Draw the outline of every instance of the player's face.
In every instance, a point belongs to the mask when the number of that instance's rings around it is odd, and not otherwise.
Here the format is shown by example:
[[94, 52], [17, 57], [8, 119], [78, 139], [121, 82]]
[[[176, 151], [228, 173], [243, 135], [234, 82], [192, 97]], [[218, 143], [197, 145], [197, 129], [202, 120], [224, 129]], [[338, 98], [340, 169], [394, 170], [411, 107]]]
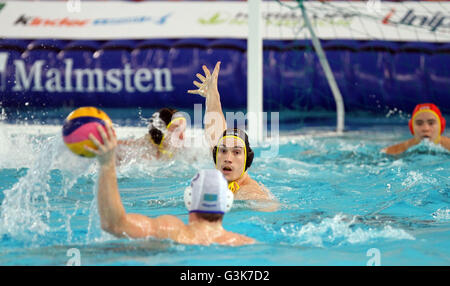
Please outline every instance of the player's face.
[[216, 168], [221, 171], [225, 178], [230, 182], [239, 179], [244, 169], [245, 165], [245, 146], [242, 141], [235, 138], [228, 137], [223, 140], [218, 147], [216, 162]]
[[414, 132], [415, 136], [421, 139], [428, 138], [429, 140], [434, 142], [440, 135], [440, 128], [438, 119], [433, 113], [429, 112], [422, 112], [416, 116], [413, 123]]

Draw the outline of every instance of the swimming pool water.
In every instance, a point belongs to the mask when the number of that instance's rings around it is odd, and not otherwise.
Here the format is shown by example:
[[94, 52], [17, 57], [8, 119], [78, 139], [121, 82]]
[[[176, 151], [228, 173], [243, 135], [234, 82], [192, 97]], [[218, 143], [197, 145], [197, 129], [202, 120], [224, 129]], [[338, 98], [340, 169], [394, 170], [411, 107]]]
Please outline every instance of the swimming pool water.
[[[379, 254], [377, 262], [382, 265], [450, 265], [450, 152], [432, 144], [425, 142], [398, 156], [389, 156], [379, 152], [382, 148], [409, 137], [407, 126], [394, 120], [390, 124], [350, 128], [342, 135], [333, 134], [331, 125], [321, 129], [317, 127], [281, 131], [276, 156], [262, 156], [267, 146], [255, 147], [256, 158], [249, 172], [252, 177], [270, 189], [282, 206], [275, 212], [256, 211], [252, 203], [237, 200], [224, 219], [224, 228], [255, 238], [258, 242], [254, 245], [240, 247], [212, 246], [189, 246], [151, 239], [132, 240], [115, 238], [100, 229], [96, 198], [97, 160], [75, 157], [62, 143], [60, 125], [31, 125], [0, 122], [0, 265], [66, 265], [71, 257], [69, 249], [79, 250], [82, 265], [218, 265], [223, 266], [250, 265], [365, 265], [372, 262], [374, 248]], [[127, 211], [152, 216], [170, 214], [178, 216], [187, 224], [187, 214], [183, 199], [183, 192], [193, 175], [202, 168], [214, 168], [208, 150], [193, 147], [170, 163], [132, 159], [117, 168], [122, 201]], [[119, 126], [116, 130], [119, 138], [138, 137], [145, 133], [145, 128], [138, 126]], [[201, 130], [191, 130], [190, 136], [201, 135]]]

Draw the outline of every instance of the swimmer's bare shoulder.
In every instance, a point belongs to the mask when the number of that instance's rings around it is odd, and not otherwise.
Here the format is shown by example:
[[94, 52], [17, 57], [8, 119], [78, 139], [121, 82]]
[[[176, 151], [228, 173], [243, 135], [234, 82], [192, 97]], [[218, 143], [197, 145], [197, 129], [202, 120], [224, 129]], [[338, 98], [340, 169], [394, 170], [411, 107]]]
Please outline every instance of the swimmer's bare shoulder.
[[206, 233], [197, 231], [192, 227], [183, 223], [179, 218], [171, 215], [164, 215], [155, 219], [154, 224], [154, 228], [157, 230], [151, 235], [157, 238], [164, 239], [168, 238], [182, 244], [200, 244], [204, 245], [217, 244], [235, 246], [250, 244], [255, 243], [255, 240], [247, 236], [225, 230], [217, 236], [209, 236]]
[[252, 208], [258, 211], [268, 212], [272, 212], [276, 211], [280, 208], [280, 204], [267, 188], [261, 183], [259, 183], [252, 179], [250, 179], [240, 186], [239, 190], [235, 195], [235, 200], [245, 200], [250, 202]]
[[254, 244], [255, 240], [254, 239], [241, 234], [231, 232], [227, 231], [225, 234], [217, 239], [217, 243], [220, 244], [235, 246], [239, 246], [243, 245]]
[[135, 214], [131, 213], [126, 215], [122, 220], [109, 231], [120, 237], [125, 236], [131, 238], [136, 238], [153, 237], [161, 239], [169, 239], [176, 240], [180, 233], [186, 230], [186, 225], [177, 217], [170, 215], [163, 215], [155, 218], [151, 218], [140, 214]]
[[175, 216], [169, 215], [162, 215], [156, 219], [157, 221], [157, 225], [156, 229], [159, 231], [153, 235], [155, 236], [164, 239], [169, 238], [176, 241], [179, 237], [181, 233], [183, 233], [187, 231], [187, 225], [184, 224], [182, 220]]
[[171, 237], [167, 237], [177, 242], [182, 244], [201, 245], [208, 245], [215, 244], [233, 246], [238, 246], [250, 244], [254, 244], [255, 240], [254, 239], [241, 234], [236, 233], [224, 230], [223, 228], [219, 233], [215, 232], [211, 233], [200, 232], [193, 227], [188, 225], [178, 225], [178, 230], [174, 232], [175, 235]]
[[241, 183], [240, 187], [238, 191], [235, 195], [235, 199], [239, 199], [244, 200], [248, 199], [265, 200], [269, 200], [271, 199], [267, 191], [266, 192], [267, 189], [259, 184], [254, 180], [250, 178], [248, 178], [248, 179]]

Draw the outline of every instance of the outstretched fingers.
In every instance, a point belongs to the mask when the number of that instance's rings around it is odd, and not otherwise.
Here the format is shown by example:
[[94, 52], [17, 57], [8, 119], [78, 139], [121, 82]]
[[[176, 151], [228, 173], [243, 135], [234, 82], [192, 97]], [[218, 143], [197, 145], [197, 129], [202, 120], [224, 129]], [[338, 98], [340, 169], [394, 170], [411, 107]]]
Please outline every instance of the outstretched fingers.
[[206, 76], [206, 78], [210, 77], [211, 75], [210, 71], [209, 70], [206, 66], [207, 65], [203, 65], [202, 68]]
[[200, 88], [204, 85], [196, 81], [193, 81], [193, 84], [199, 88]]
[[187, 93], [194, 94], [199, 94], [198, 90], [188, 90]]
[[198, 79], [202, 81], [203, 82], [207, 79], [202, 75], [199, 73], [196, 74], [196, 75]]
[[218, 75], [220, 70], [220, 66], [221, 62], [219, 61], [218, 61], [215, 66], [214, 71], [213, 69], [213, 74], [212, 74], [214, 79], [217, 79], [218, 77]]
[[204, 82], [203, 84], [196, 81], [193, 81], [193, 84], [197, 87], [199, 88], [196, 90], [189, 90], [186, 92], [193, 94], [197, 94], [203, 96], [204, 96]]
[[203, 65], [202, 68], [204, 72], [204, 75], [197, 73], [196, 76], [200, 81], [201, 82], [195, 81], [193, 81], [193, 84], [199, 89], [193, 90], [186, 91], [190, 94], [197, 94], [202, 96], [205, 97], [209, 90], [214, 89], [215, 86], [217, 86], [217, 82], [218, 76], [220, 69], [220, 62], [219, 60], [216, 64], [212, 74], [206, 66], [207, 65]]
[[188, 90], [187, 92], [191, 94], [194, 94], [203, 95], [201, 91], [198, 89], [196, 90]]

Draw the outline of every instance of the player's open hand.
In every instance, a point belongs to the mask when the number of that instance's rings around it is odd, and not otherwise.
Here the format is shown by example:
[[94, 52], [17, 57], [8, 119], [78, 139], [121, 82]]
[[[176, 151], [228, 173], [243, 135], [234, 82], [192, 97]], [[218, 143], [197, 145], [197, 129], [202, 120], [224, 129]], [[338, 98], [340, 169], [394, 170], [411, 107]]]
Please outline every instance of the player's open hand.
[[196, 74], [197, 78], [202, 82], [194, 81], [193, 84], [199, 89], [193, 90], [188, 90], [187, 92], [191, 94], [197, 94], [206, 97], [212, 92], [218, 92], [218, 76], [220, 69], [220, 61], [218, 61], [214, 69], [212, 75], [210, 72], [208, 68], [204, 65], [202, 66], [204, 73], [204, 75], [203, 75], [199, 73]]

